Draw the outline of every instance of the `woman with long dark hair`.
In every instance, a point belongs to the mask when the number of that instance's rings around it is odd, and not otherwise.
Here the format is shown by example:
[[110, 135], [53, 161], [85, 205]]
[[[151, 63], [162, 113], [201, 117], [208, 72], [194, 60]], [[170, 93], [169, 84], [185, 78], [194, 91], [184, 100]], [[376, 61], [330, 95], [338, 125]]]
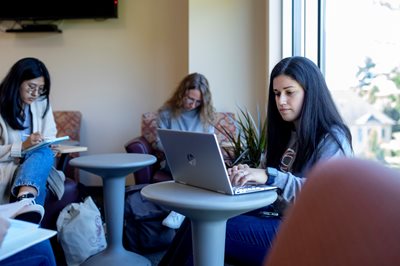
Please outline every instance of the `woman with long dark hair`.
[[[269, 95], [267, 115], [267, 144], [265, 158], [260, 168], [251, 168], [247, 165], [238, 165], [228, 169], [231, 182], [236, 185], [242, 185], [248, 182], [253, 182], [261, 184], [268, 184], [278, 187], [278, 200], [270, 206], [228, 219], [226, 233], [225, 261], [234, 265], [261, 265], [269, 249], [278, 229], [287, 206], [293, 203], [305, 182], [308, 170], [318, 162], [342, 156], [352, 156], [351, 134], [338, 112], [329, 91], [324, 78], [318, 67], [310, 59], [296, 56], [283, 59], [273, 69], [270, 76]], [[185, 265], [191, 263], [191, 243], [190, 224], [185, 222], [181, 227], [168, 251], [159, 265]]]
[[47, 187], [47, 179], [51, 173], [57, 175], [61, 174], [54, 169], [54, 153], [49, 146], [30, 151], [25, 151], [47, 138], [55, 138], [57, 131], [49, 98], [51, 84], [49, 72], [43, 62], [35, 58], [22, 58], [14, 64], [0, 84], [0, 167], [1, 175], [0, 191], [1, 203], [7, 203], [11, 200], [25, 201], [27, 205], [17, 218], [39, 224], [44, 214], [43, 208]]

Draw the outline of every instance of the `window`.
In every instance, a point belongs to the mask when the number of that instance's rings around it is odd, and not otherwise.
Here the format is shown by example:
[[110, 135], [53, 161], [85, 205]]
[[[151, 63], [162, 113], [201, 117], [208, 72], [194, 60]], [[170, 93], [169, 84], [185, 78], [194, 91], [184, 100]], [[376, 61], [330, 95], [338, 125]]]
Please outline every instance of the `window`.
[[[352, 133], [354, 153], [359, 157], [378, 160], [395, 167], [400, 167], [400, 128], [399, 124], [400, 116], [400, 36], [397, 29], [400, 24], [400, 2], [396, 0], [337, 0], [333, 1], [319, 0], [285, 0], [283, 7], [283, 21], [288, 18], [287, 13], [291, 14], [291, 25], [283, 28], [285, 38], [291, 31], [292, 40], [286, 39], [286, 43], [290, 41], [291, 49], [286, 48], [283, 56], [294, 55], [306, 56], [318, 64], [325, 75], [329, 87], [340, 111]], [[288, 12], [286, 7], [290, 7], [292, 12]]]

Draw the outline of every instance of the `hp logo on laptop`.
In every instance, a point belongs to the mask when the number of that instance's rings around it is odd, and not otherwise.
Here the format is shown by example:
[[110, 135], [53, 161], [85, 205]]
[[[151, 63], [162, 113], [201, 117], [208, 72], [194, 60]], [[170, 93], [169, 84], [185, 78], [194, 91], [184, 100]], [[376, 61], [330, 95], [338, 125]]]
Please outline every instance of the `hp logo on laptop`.
[[196, 159], [194, 155], [192, 154], [187, 154], [187, 157], [186, 155], [189, 164], [192, 166], [196, 166]]

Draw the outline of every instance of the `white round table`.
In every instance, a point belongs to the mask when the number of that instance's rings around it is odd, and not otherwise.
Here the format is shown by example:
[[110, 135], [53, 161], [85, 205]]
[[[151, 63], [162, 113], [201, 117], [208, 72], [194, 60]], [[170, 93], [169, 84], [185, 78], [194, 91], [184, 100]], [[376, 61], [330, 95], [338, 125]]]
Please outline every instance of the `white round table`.
[[149, 200], [165, 206], [186, 216], [191, 220], [194, 261], [195, 266], [219, 266], [224, 265], [225, 239], [227, 219], [245, 212], [271, 204], [276, 200], [277, 194], [275, 190], [232, 196], [181, 184], [171, 181], [167, 181], [148, 185], [141, 190], [141, 194]]
[[120, 266], [125, 265], [151, 265], [151, 262], [146, 258], [133, 252], [125, 250], [122, 244], [124, 206], [125, 184], [125, 178], [127, 175], [156, 162], [156, 157], [145, 154], [123, 153], [113, 153], [109, 154], [90, 155], [79, 157], [70, 160], [71, 165], [100, 176], [103, 181], [103, 190], [105, 218], [107, 233], [107, 248], [103, 251], [86, 260], [82, 265], [106, 265], [116, 265]]

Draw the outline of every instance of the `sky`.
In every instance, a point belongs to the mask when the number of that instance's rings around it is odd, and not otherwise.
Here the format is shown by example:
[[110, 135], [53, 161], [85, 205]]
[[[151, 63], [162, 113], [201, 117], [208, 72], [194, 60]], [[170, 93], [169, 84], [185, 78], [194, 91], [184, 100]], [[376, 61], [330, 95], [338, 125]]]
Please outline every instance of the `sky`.
[[392, 11], [387, 7], [380, 5], [379, 0], [326, 0], [326, 79], [331, 89], [345, 89], [357, 85], [357, 80], [355, 76], [358, 70], [358, 66], [362, 66], [367, 56], [371, 57], [376, 64], [376, 71], [381, 72], [387, 72], [397, 66], [400, 66], [400, 34], [399, 30], [400, 20], [400, 1], [396, 0], [388, 1], [383, 2], [391, 2], [397, 9]]

